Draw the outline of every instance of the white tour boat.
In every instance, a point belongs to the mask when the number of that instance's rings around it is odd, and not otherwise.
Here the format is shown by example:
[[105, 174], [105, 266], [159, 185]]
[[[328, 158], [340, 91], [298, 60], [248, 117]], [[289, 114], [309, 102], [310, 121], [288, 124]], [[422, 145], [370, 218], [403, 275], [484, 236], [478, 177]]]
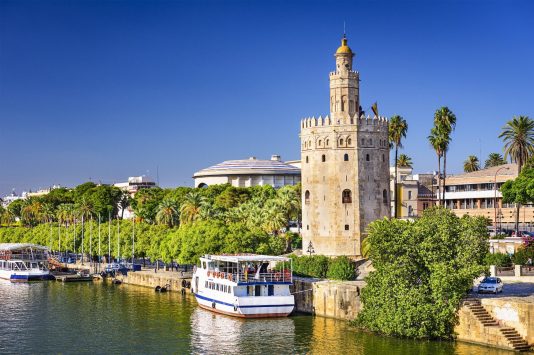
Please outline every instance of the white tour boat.
[[292, 283], [292, 262], [290, 258], [278, 256], [249, 255], [206, 255], [200, 258], [200, 265], [194, 269], [192, 284], [192, 291], [201, 307], [212, 311], [233, 316], [250, 318], [287, 316], [294, 310], [294, 297], [291, 293], [289, 288]]
[[0, 278], [9, 280], [13, 282], [22, 282], [46, 280], [50, 279], [50, 275], [48, 265], [48, 248], [34, 244], [20, 243], [0, 243]]

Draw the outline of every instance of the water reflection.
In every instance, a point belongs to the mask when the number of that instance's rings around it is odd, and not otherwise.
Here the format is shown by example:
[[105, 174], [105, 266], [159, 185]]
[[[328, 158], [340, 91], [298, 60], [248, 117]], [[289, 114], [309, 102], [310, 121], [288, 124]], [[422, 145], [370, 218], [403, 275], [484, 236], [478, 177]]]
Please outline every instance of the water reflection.
[[282, 318], [260, 319], [244, 319], [221, 315], [205, 310], [198, 308], [193, 311], [191, 318], [191, 329], [192, 333], [191, 338], [192, 350], [196, 353], [222, 353], [226, 354], [247, 353], [253, 353], [261, 349], [268, 349], [274, 353], [282, 353], [294, 349], [295, 328], [294, 319], [286, 317]]
[[99, 283], [67, 284], [56, 282], [29, 284], [14, 284], [0, 280], [0, 306], [2, 321], [0, 336], [0, 354], [67, 353], [87, 354], [102, 353], [162, 354], [176, 353], [229, 354], [382, 354], [493, 355], [513, 354], [508, 351], [461, 343], [412, 341], [370, 335], [348, 326], [346, 322], [305, 315], [298, 315], [287, 318], [265, 319], [241, 319], [217, 314], [198, 308], [193, 297], [184, 297], [176, 293], [155, 293], [152, 289], [124, 285], [116, 286]]

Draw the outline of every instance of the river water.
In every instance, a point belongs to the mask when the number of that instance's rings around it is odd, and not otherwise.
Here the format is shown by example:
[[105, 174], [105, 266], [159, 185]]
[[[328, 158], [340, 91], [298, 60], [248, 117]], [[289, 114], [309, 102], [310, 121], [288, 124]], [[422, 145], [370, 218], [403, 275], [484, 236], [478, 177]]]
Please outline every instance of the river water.
[[435, 354], [440, 355], [457, 354], [490, 355], [511, 354], [511, 352], [463, 343], [404, 340], [378, 336], [359, 331], [349, 326], [347, 322], [302, 315], [276, 319], [244, 320], [215, 314], [198, 308], [193, 297], [176, 293], [155, 293], [152, 289], [126, 285], [111, 285], [100, 282], [90, 283], [70, 283], [50, 282], [26, 284], [14, 284], [0, 279], [0, 354], [72, 354], [130, 353], [149, 354], [186, 353], [207, 354], [376, 354]]

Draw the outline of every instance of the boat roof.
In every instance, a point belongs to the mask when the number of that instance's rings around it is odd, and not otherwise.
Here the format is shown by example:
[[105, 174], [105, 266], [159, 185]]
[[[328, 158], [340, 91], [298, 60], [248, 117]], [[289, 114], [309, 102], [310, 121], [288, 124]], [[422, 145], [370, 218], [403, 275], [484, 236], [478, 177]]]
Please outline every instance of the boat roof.
[[40, 245], [28, 243], [0, 243], [0, 250], [6, 251], [10, 251], [24, 249], [30, 248], [43, 250], [47, 250], [49, 248]]
[[234, 254], [212, 255], [208, 255], [208, 254], [204, 256], [204, 259], [212, 260], [216, 260], [230, 262], [234, 262], [259, 261], [290, 261], [290, 258], [281, 256], [274, 256], [251, 254]]

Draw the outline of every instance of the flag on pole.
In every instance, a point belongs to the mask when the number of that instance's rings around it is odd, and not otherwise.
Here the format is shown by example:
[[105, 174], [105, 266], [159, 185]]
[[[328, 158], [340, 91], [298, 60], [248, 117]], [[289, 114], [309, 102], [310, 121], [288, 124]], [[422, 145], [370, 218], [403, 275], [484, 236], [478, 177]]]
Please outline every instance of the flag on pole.
[[376, 101], [371, 107], [373, 112], [376, 117], [380, 116], [379, 115], [378, 112], [378, 108], [377, 103]]

